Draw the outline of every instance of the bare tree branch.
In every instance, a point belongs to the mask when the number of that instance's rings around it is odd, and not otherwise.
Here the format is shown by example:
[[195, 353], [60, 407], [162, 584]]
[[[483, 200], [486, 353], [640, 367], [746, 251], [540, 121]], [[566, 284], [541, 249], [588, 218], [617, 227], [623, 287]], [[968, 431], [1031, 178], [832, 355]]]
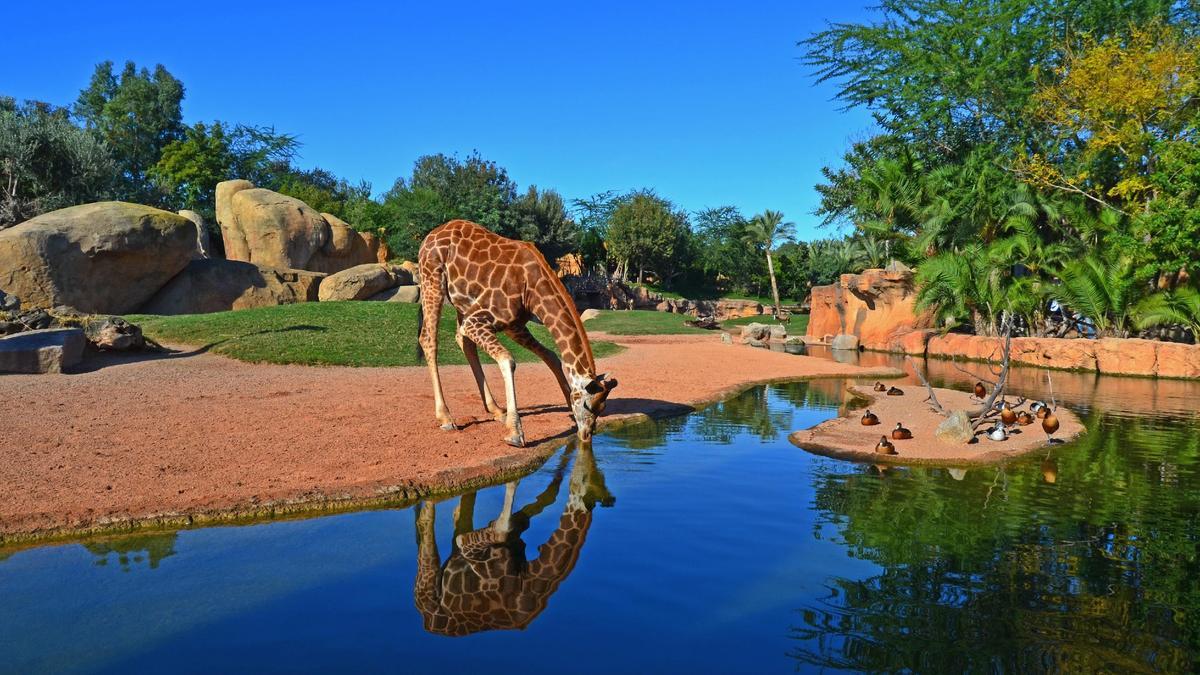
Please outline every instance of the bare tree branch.
[[906, 356], [906, 360], [912, 368], [918, 379], [924, 386], [928, 394], [927, 400], [938, 413], [948, 416], [950, 414], [943, 407], [938, 400], [934, 391], [911, 356]]

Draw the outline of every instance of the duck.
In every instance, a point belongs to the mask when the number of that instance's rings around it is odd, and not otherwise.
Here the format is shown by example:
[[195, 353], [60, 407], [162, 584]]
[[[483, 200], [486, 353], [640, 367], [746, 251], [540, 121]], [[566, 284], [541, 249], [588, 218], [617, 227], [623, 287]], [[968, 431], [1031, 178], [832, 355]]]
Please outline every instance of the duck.
[[1003, 441], [1007, 440], [1008, 435], [1003, 425], [998, 422], [994, 428], [988, 433], [988, 438], [993, 441]]
[[891, 434], [892, 439], [897, 440], [904, 440], [911, 439], [913, 436], [911, 431], [903, 427], [901, 423], [898, 422], [892, 431]]
[[1060, 425], [1059, 421], [1052, 411], [1045, 407], [1046, 415], [1042, 418], [1041, 425], [1048, 438], [1048, 442], [1052, 442], [1054, 433], [1059, 429]]
[[900, 396], [904, 395], [904, 391], [897, 387], [893, 386], [889, 390], [888, 388], [886, 395], [891, 396]]
[[887, 390], [887, 386], [882, 383], [877, 381], [874, 385], [873, 389], [877, 392], [883, 392]]
[[1001, 420], [1005, 426], [1011, 426], [1017, 422], [1017, 414], [1010, 405], [1005, 404], [1000, 413]]
[[1034, 422], [1034, 416], [1027, 411], [1020, 411], [1017, 416], [1017, 423], [1022, 426], [1028, 426]]
[[861, 424], [864, 426], [871, 426], [880, 424], [879, 418], [873, 413], [868, 409], [864, 414], [861, 419]]
[[987, 392], [985, 387], [982, 382], [977, 382], [974, 386], [974, 393], [975, 397], [981, 400], [985, 398]]
[[882, 454], [892, 455], [897, 454], [895, 447], [887, 438], [886, 436], [882, 436], [879, 442], [875, 447], [875, 453]]

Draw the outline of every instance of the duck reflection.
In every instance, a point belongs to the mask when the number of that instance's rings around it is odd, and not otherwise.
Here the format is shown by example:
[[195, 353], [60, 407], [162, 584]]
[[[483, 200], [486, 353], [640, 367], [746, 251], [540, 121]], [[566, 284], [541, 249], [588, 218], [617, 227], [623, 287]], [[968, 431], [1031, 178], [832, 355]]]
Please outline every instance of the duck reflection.
[[565, 472], [566, 452], [551, 484], [529, 504], [513, 512], [517, 480], [506, 484], [503, 505], [497, 518], [481, 528], [473, 527], [476, 493], [462, 494], [454, 513], [454, 534], [452, 551], [443, 564], [439, 555], [435, 530], [435, 502], [425, 502], [417, 507], [418, 565], [413, 597], [428, 632], [457, 637], [483, 631], [526, 628], [545, 608], [549, 599], [571, 572], [579, 556], [592, 520], [592, 511], [597, 503], [609, 507], [616, 501], [608, 491], [589, 444], [583, 444], [575, 450], [575, 461], [570, 475], [568, 493], [557, 529], [538, 549], [538, 556], [528, 561], [522, 536], [536, 516], [557, 500]]

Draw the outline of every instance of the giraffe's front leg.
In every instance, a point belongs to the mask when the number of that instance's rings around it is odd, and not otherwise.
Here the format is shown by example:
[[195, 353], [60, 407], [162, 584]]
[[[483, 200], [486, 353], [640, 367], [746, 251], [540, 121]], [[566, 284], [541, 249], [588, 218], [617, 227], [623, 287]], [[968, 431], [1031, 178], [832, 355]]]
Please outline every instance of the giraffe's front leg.
[[518, 414], [515, 385], [515, 374], [516, 364], [511, 354], [497, 339], [492, 316], [486, 312], [478, 312], [464, 317], [461, 329], [464, 335], [483, 348], [496, 362], [504, 379], [506, 394], [506, 416], [505, 420], [507, 431], [506, 442], [516, 447], [524, 447], [525, 441], [521, 421]]

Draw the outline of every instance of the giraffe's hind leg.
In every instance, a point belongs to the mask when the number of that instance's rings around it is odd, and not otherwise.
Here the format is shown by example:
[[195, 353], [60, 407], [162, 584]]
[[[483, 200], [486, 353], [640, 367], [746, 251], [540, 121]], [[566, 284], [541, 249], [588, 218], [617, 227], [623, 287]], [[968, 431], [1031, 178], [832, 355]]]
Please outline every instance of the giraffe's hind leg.
[[479, 359], [477, 346], [475, 342], [463, 334], [462, 327], [462, 317], [460, 313], [459, 318], [459, 325], [456, 335], [456, 340], [470, 367], [475, 379], [485, 411], [497, 421], [504, 421], [506, 413], [495, 401], [486, 380], [484, 372]]
[[437, 361], [438, 343], [437, 334], [442, 308], [445, 271], [441, 264], [423, 259], [421, 266], [420, 299], [422, 306], [423, 320], [420, 329], [419, 342], [428, 366], [432, 383], [435, 402], [435, 415], [443, 430], [454, 430], [456, 427], [448, 410], [441, 385]]
[[546, 347], [534, 337], [525, 325], [511, 327], [505, 332], [519, 345], [535, 354], [547, 365], [555, 376], [569, 408], [571, 407], [571, 400], [569, 384], [563, 371], [563, 367], [560, 359], [556, 353]]
[[515, 361], [510, 353], [497, 339], [495, 331], [495, 321], [491, 314], [485, 311], [479, 311], [465, 316], [460, 329], [465, 337], [469, 338], [485, 350], [496, 362], [504, 379], [506, 392], [506, 415], [505, 422], [507, 430], [506, 442], [516, 447], [524, 447], [525, 441], [521, 421], [518, 414], [515, 385]]

